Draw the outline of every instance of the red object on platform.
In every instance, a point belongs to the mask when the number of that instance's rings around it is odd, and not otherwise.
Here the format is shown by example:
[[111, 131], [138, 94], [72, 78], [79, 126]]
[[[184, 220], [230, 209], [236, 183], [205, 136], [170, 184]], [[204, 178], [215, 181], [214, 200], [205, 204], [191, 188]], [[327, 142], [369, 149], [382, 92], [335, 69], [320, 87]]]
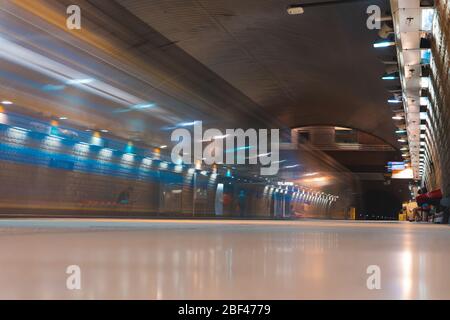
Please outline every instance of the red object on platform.
[[416, 201], [420, 207], [423, 203], [427, 203], [442, 199], [443, 196], [442, 193], [441, 189], [439, 189], [423, 194], [422, 194], [416, 197]]
[[443, 195], [441, 189], [439, 189], [429, 192], [426, 194], [428, 198], [434, 200], [438, 200], [442, 199]]
[[419, 206], [421, 206], [425, 203], [426, 203], [428, 199], [427, 194], [421, 194], [416, 197], [416, 201]]

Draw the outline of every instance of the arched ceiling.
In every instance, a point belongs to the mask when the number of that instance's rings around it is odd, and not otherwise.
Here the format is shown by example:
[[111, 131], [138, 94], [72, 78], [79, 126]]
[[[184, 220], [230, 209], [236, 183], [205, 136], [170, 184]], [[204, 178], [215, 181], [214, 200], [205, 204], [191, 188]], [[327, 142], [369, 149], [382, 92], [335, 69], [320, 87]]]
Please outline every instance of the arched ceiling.
[[[328, 7], [311, 8], [302, 15], [292, 16], [285, 13], [286, 6], [294, 2], [283, 0], [162, 0], [144, 1], [140, 0], [114, 0], [170, 41], [170, 45], [180, 48], [241, 92], [259, 106], [261, 113], [278, 120], [291, 128], [305, 125], [332, 124], [360, 129], [373, 134], [396, 146], [394, 134], [395, 128], [391, 118], [392, 114], [387, 103], [388, 94], [381, 78], [384, 68], [371, 44], [378, 39], [376, 31], [368, 30], [366, 26], [366, 10], [369, 3], [365, 2]], [[370, 5], [377, 4], [386, 9], [387, 0], [370, 1]]]
[[[389, 53], [376, 50], [372, 45], [378, 38], [376, 30], [368, 30], [366, 26], [366, 10], [368, 5], [378, 4], [386, 9], [387, 0], [378, 0], [307, 9], [304, 15], [291, 16], [286, 13], [286, 7], [293, 2], [281, 0], [76, 0], [83, 12], [83, 27], [81, 31], [68, 32], [65, 26], [65, 9], [74, 0], [45, 0], [39, 4], [22, 0], [19, 8], [10, 3], [2, 8], [4, 21], [8, 20], [20, 37], [20, 29], [41, 28], [28, 36], [28, 45], [34, 48], [46, 47], [42, 39], [55, 42], [50, 55], [74, 69], [76, 63], [82, 64], [79, 68], [98, 80], [128, 93], [132, 92], [141, 99], [153, 102], [171, 117], [176, 118], [173, 122], [201, 120], [213, 127], [248, 126], [259, 127], [267, 125], [292, 128], [311, 125], [333, 125], [358, 129], [372, 134], [397, 147], [395, 130], [387, 100], [389, 96], [385, 86], [393, 84], [380, 80], [385, 68], [377, 56]], [[102, 119], [111, 118], [113, 123], [128, 120], [127, 132], [153, 131], [160, 131], [161, 125], [146, 118], [155, 116], [154, 110], [115, 114], [113, 103], [104, 112], [95, 106], [99, 101], [90, 99], [89, 102]], [[73, 52], [62, 61], [59, 52]], [[48, 17], [61, 17], [56, 24]], [[20, 23], [14, 20], [18, 14], [21, 18]], [[46, 8], [55, 14], [44, 14]], [[70, 60], [76, 52], [76, 59]]]

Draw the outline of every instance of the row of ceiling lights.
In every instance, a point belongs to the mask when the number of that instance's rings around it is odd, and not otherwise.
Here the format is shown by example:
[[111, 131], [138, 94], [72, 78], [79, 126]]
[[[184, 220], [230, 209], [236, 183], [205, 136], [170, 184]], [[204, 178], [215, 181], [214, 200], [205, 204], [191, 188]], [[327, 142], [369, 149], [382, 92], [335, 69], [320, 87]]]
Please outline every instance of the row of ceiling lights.
[[[412, 137], [409, 137], [408, 128], [411, 124], [415, 124], [420, 130], [420, 120], [407, 120], [407, 116], [406, 112], [410, 111], [408, 103], [410, 99], [406, 99], [403, 92], [407, 89], [402, 86], [407, 82], [401, 78], [400, 67], [396, 55], [392, 59], [388, 58], [383, 61], [386, 66], [386, 72], [382, 77], [383, 80], [397, 80], [402, 81], [400, 85], [395, 86], [389, 90], [394, 95], [388, 99], [388, 103], [394, 105], [402, 105], [401, 109], [393, 107], [393, 115], [392, 119], [396, 121], [397, 128], [396, 133], [399, 137], [398, 142], [402, 144], [402, 157], [419, 171], [419, 175], [423, 175], [423, 166], [424, 156], [421, 154], [426, 151], [422, 141], [418, 147], [415, 139], [418, 133], [414, 133]], [[374, 44], [374, 48], [384, 48], [396, 46], [396, 42], [393, 24], [393, 18], [391, 16], [383, 20], [390, 20], [384, 23], [378, 35], [385, 40]], [[420, 40], [420, 49], [429, 48], [429, 39], [421, 37]], [[414, 16], [407, 15], [406, 19], [412, 21]], [[413, 152], [410, 151], [410, 141], [412, 145]], [[421, 23], [425, 20], [422, 15]], [[420, 131], [420, 139], [423, 135]], [[419, 165], [417, 165], [417, 159], [419, 159]], [[409, 68], [413, 70], [414, 65]], [[398, 17], [399, 21], [403, 17]], [[413, 76], [412, 72], [409, 76]], [[410, 153], [414, 153], [413, 157]], [[412, 164], [412, 159], [415, 160]], [[421, 85], [423, 89], [422, 80]], [[411, 127], [414, 132], [416, 131]], [[419, 12], [423, 14], [421, 10]], [[410, 66], [406, 64], [404, 66]], [[406, 31], [402, 29], [401, 31]]]
[[[384, 48], [397, 46], [396, 45], [392, 14], [384, 17], [380, 17], [380, 21], [384, 22], [378, 34], [383, 40], [374, 44], [374, 48]], [[402, 155], [405, 159], [405, 163], [409, 161], [410, 154], [404, 151], [409, 151], [409, 148], [402, 144], [408, 144], [408, 133], [406, 127], [406, 123], [401, 123], [406, 121], [406, 115], [403, 109], [393, 109], [394, 114], [392, 119], [398, 122], [396, 126], [400, 128], [396, 132], [399, 136], [398, 142], [403, 145], [401, 149], [403, 151]], [[399, 65], [395, 55], [394, 58], [390, 60], [383, 61], [386, 66], [386, 71], [381, 80], [391, 81], [394, 80], [400, 80], [400, 74]], [[303, 14], [306, 7], [322, 6], [327, 5], [333, 5], [338, 4], [331, 1], [325, 1], [318, 3], [313, 3], [290, 5], [287, 9], [287, 14], [294, 15]], [[394, 96], [388, 99], [388, 103], [393, 105], [404, 104], [404, 99], [401, 87], [391, 90]], [[356, 2], [359, 0], [346, 0], [339, 3], [350, 2]]]
[[[404, 105], [403, 115], [405, 118], [405, 123], [400, 124], [409, 130], [406, 132], [398, 132], [407, 138], [403, 156], [407, 162], [411, 162], [417, 179], [423, 176], [426, 146], [424, 130], [428, 129], [422, 124], [422, 120], [426, 121], [427, 117], [426, 109], [428, 102], [427, 98], [422, 97], [422, 90], [428, 88], [429, 82], [429, 63], [426, 52], [430, 50], [431, 45], [430, 40], [434, 10], [434, 5], [433, 1], [421, 1], [415, 4], [403, 1], [397, 3], [396, 23], [398, 24], [398, 41], [399, 45], [397, 48], [398, 55], [401, 62], [401, 67], [405, 69], [402, 75], [402, 90], [409, 93]], [[421, 109], [425, 107], [425, 111]]]
[[[383, 18], [385, 22], [380, 30], [378, 34], [383, 40], [374, 44], [373, 48], [382, 48], [393, 47], [396, 45], [393, 25], [392, 16], [388, 16]], [[397, 123], [399, 128], [395, 133], [400, 136], [397, 141], [403, 144], [408, 142], [406, 138], [407, 134], [407, 130], [403, 126], [401, 122], [405, 120], [405, 114], [403, 109], [399, 109], [393, 108], [393, 114], [392, 119], [398, 122]], [[386, 65], [386, 73], [382, 76], [382, 80], [390, 81], [391, 80], [399, 80], [400, 76], [398, 63], [395, 57], [392, 59], [387, 59], [382, 62]], [[393, 106], [403, 104], [403, 96], [400, 89], [398, 90], [392, 90], [393, 96], [389, 98], [387, 102]], [[400, 151], [406, 151], [407, 148], [403, 146]], [[401, 155], [406, 156], [406, 152]]]

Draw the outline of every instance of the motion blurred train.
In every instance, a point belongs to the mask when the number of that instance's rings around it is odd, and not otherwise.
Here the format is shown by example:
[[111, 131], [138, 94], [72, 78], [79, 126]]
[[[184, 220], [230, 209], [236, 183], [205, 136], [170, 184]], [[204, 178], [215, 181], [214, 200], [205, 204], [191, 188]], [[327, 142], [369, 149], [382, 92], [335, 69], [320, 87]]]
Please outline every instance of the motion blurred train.
[[[0, 113], [0, 214], [4, 216], [77, 217], [191, 217], [292, 219], [301, 217], [314, 218], [344, 218], [350, 204], [349, 192], [341, 187], [340, 183], [349, 185], [316, 159], [302, 160], [305, 166], [311, 163], [315, 172], [322, 170], [332, 182], [323, 187], [315, 188], [297, 183], [298, 179], [287, 169], [275, 177], [258, 176], [246, 168], [241, 169], [234, 167], [220, 165], [198, 168], [191, 165], [173, 164], [161, 150], [146, 146], [142, 146], [81, 128], [62, 127], [55, 121], [49, 121], [11, 113]], [[304, 167], [302, 173], [312, 171]]]

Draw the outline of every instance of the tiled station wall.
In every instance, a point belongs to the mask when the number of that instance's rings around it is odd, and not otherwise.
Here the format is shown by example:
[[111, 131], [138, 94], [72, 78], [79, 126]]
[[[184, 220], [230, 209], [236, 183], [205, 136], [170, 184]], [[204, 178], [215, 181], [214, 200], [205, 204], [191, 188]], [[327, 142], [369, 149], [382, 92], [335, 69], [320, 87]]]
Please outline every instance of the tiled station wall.
[[450, 78], [450, 4], [450, 0], [436, 0], [436, 18], [434, 24], [433, 31], [431, 73], [430, 102], [430, 108], [427, 110], [429, 118], [428, 124], [429, 134], [426, 136], [430, 161], [425, 164], [427, 174], [424, 181], [429, 189], [443, 188], [442, 189], [446, 197], [450, 197]]

